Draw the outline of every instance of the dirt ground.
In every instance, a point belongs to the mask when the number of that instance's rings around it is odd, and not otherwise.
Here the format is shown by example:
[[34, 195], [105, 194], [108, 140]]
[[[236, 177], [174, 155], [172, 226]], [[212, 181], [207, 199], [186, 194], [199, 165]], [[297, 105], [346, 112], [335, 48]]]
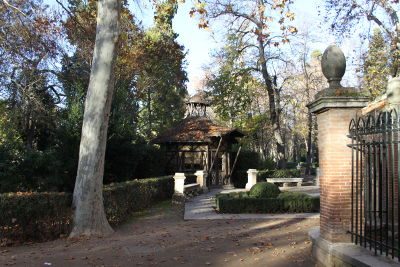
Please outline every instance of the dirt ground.
[[50, 242], [13, 247], [0, 248], [0, 266], [233, 266], [314, 266], [315, 264], [311, 258], [311, 245], [307, 233], [310, 228], [319, 224], [319, 219], [253, 220], [207, 220], [183, 221], [182, 209], [167, 202], [163, 202], [155, 206], [144, 213], [135, 214], [129, 222], [122, 226], [118, 227], [113, 235], [106, 238], [86, 240], [75, 240], [61, 239]]

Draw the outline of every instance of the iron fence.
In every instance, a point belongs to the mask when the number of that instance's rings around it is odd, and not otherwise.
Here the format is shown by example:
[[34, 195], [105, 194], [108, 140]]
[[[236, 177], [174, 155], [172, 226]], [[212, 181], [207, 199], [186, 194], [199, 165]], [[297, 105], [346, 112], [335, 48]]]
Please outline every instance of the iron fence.
[[400, 128], [399, 118], [396, 109], [379, 112], [365, 116], [357, 117], [351, 120], [349, 127], [349, 138], [351, 138], [352, 158], [351, 211], [351, 234], [353, 242], [374, 251], [377, 254], [384, 254], [388, 256], [399, 258], [400, 244], [398, 235], [400, 231], [400, 215], [398, 211], [399, 203], [399, 171], [400, 167], [399, 156], [399, 134]]

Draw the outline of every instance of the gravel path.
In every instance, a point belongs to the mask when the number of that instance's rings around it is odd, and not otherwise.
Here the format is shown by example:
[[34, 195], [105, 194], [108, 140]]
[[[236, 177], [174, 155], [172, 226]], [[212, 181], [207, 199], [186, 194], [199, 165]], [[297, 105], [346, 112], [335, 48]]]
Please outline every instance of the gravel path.
[[187, 221], [183, 220], [183, 209], [168, 202], [163, 202], [143, 213], [137, 214], [126, 224], [117, 228], [112, 236], [100, 239], [80, 240], [73, 240], [61, 239], [44, 243], [5, 248], [0, 248], [0, 266], [234, 266], [315, 266], [311, 256], [311, 244], [308, 238], [308, 230], [319, 224], [319, 219], [301, 218], [233, 220], [195, 220]]

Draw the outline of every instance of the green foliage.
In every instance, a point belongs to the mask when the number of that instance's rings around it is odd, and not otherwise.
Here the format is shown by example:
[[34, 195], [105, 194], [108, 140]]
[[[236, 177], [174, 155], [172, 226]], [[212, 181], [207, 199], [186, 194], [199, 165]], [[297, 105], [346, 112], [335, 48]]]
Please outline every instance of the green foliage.
[[163, 175], [165, 170], [165, 152], [164, 150], [152, 145], [142, 144], [133, 144], [131, 140], [117, 139], [112, 139], [108, 141], [106, 155], [105, 166], [104, 183], [117, 182], [125, 181], [134, 178], [142, 178]]
[[[16, 3], [27, 16], [23, 16], [14, 10], [0, 5], [0, 39], [2, 56], [0, 62], [0, 92], [3, 97], [0, 102], [0, 192], [21, 191], [61, 191], [72, 192], [76, 175], [85, 99], [88, 86], [96, 29], [97, 1], [69, 1], [70, 14], [62, 18], [53, 18], [40, 2], [30, 0]], [[147, 143], [153, 136], [183, 117], [183, 100], [187, 92], [185, 87], [186, 75], [184, 68], [185, 49], [176, 41], [176, 36], [172, 30], [172, 19], [176, 12], [176, 0], [158, 2], [156, 27], [145, 31], [124, 3], [121, 9], [121, 22], [120, 45], [115, 68], [115, 89], [109, 122], [104, 179], [104, 183], [119, 182], [135, 178], [152, 177], [165, 174], [165, 152]], [[68, 43], [74, 47], [68, 53], [62, 49], [68, 47]], [[61, 70], [53, 69], [60, 64]], [[59, 40], [64, 45], [58, 46]]]
[[266, 181], [266, 179], [271, 171], [269, 170], [259, 170], [257, 174], [257, 182], [262, 182]]
[[274, 184], [265, 182], [261, 182], [252, 186], [249, 193], [249, 196], [255, 198], [274, 198], [278, 196], [280, 192], [279, 187]]
[[268, 170], [274, 169], [276, 167], [276, 163], [272, 158], [268, 158], [264, 160], [261, 160], [260, 164], [259, 165], [259, 169]]
[[[232, 181], [235, 187], [238, 188], [244, 188], [246, 183], [247, 183], [247, 170], [250, 169], [255, 169], [259, 168], [262, 163], [259, 153], [253, 151], [242, 149], [239, 155], [235, 169], [232, 175]], [[234, 151], [233, 155], [237, 155]], [[234, 160], [233, 158], [232, 161]]]
[[311, 197], [308, 195], [304, 193], [298, 192], [282, 192], [277, 198], [283, 200], [283, 209], [289, 212], [312, 212], [319, 211], [320, 204], [320, 200], [319, 197]]
[[[32, 191], [45, 192], [43, 191], [72, 192], [74, 187], [76, 174], [79, 143], [79, 139], [69, 140], [67, 137], [58, 149], [48, 149], [44, 151], [38, 151], [34, 150], [26, 152], [20, 151], [16, 154], [12, 151], [0, 145], [0, 193], [21, 191], [23, 192]], [[108, 143], [106, 154], [104, 180], [104, 184], [126, 181], [135, 178], [141, 178], [159, 176], [165, 174], [165, 151], [153, 145], [139, 144], [134, 144], [129, 140], [121, 140], [111, 139]]]
[[213, 103], [216, 112], [220, 119], [230, 122], [235, 122], [235, 126], [242, 127], [248, 116], [247, 115], [251, 105], [252, 92], [258, 84], [256, 80], [252, 77], [251, 69], [243, 65], [243, 62], [237, 63], [237, 57], [239, 56], [237, 46], [240, 42], [234, 34], [227, 36], [227, 43], [220, 54], [223, 57], [218, 59], [220, 64], [215, 74], [208, 78], [207, 85], [213, 97]]
[[[71, 204], [72, 202], [72, 195], [68, 193], [62, 193], [35, 192], [31, 193], [8, 193], [0, 194], [0, 235], [2, 238], [1, 242], [22, 241], [44, 241], [58, 238], [61, 234], [66, 235], [71, 230], [72, 216]], [[127, 220], [133, 212], [139, 211], [148, 207], [156, 201], [170, 199], [174, 191], [174, 182], [171, 176], [136, 180], [112, 184], [105, 186], [103, 194], [104, 198], [104, 204], [107, 218], [112, 225], [117, 225]]]
[[[240, 154], [234, 171], [232, 175], [232, 182], [236, 188], [244, 188], [247, 182], [248, 178], [247, 173], [248, 169], [260, 169], [265, 171], [259, 172], [258, 177], [258, 181], [266, 181], [262, 177], [266, 170], [269, 170], [275, 168], [276, 164], [272, 159], [268, 158], [264, 160], [261, 157], [259, 153], [253, 151], [247, 150], [242, 150]], [[235, 155], [235, 152], [231, 154]]]
[[38, 193], [12, 193], [0, 194], [0, 212], [3, 216], [0, 216], [0, 234], [4, 239], [9, 240], [27, 241], [32, 240], [43, 241], [57, 238], [62, 234], [68, 233], [70, 229], [72, 214], [70, 207], [72, 202], [72, 198], [71, 194], [65, 193]]
[[369, 91], [371, 100], [373, 100], [380, 95], [386, 91], [387, 82], [389, 77], [390, 72], [389, 59], [388, 53], [389, 49], [383, 36], [379, 29], [374, 29], [373, 35], [371, 40], [369, 44], [369, 49], [364, 64], [364, 87]]
[[247, 170], [240, 170], [236, 169], [233, 173], [231, 178], [232, 180], [232, 182], [235, 188], [245, 188], [245, 186], [247, 182], [248, 178], [247, 177]]
[[258, 198], [244, 197], [246, 196], [240, 197], [234, 197], [230, 195], [226, 194], [222, 194], [217, 196], [216, 200], [217, 210], [221, 213], [277, 213], [284, 212], [282, 208], [282, 204], [283, 204], [281, 200], [276, 198]]
[[216, 202], [217, 210], [222, 213], [279, 213], [292, 212], [296, 213], [307, 212], [318, 212], [320, 206], [318, 197], [313, 197], [300, 193], [285, 192], [280, 194], [277, 198], [254, 198], [247, 195], [246, 192], [239, 192], [241, 193], [219, 194], [216, 197]]
[[116, 225], [128, 219], [131, 215], [134, 212], [142, 210], [150, 206], [154, 202], [171, 198], [174, 192], [174, 179], [170, 176], [159, 178], [153, 178], [129, 181], [107, 185], [104, 188], [103, 197], [104, 195], [104, 205], [107, 218], [111, 225]]
[[157, 29], [152, 29], [145, 33], [144, 37], [141, 42], [137, 43], [135, 49], [140, 52], [136, 60], [140, 63], [139, 76], [137, 80], [137, 89], [140, 93], [139, 95], [141, 99], [139, 107], [138, 115], [140, 119], [138, 122], [138, 129], [139, 133], [143, 138], [148, 140], [154, 137], [158, 133], [174, 125], [175, 122], [183, 117], [184, 113], [184, 98], [187, 93], [185, 82], [187, 80], [186, 73], [183, 68], [184, 56], [183, 47], [178, 44], [175, 39], [168, 35], [153, 35]]
[[[65, 190], [70, 191], [74, 186], [70, 184], [75, 181], [67, 174], [62, 172], [63, 168], [63, 163], [60, 159], [59, 152], [50, 149], [43, 151], [28, 151], [24, 153], [22, 152], [16, 156], [8, 153], [0, 148], [0, 158], [4, 155], [5, 159], [4, 164], [0, 164], [0, 193], [18, 191], [61, 191]], [[5, 156], [2, 152], [6, 153]]]
[[262, 161], [260, 158], [260, 154], [256, 152], [248, 150], [244, 150], [242, 149], [238, 158], [236, 168], [242, 170], [254, 169], [258, 169], [262, 163]]
[[186, 184], [198, 183], [197, 182], [197, 176], [192, 173], [185, 173], [185, 178], [186, 176], [185, 183]]
[[275, 170], [267, 171], [265, 175], [266, 178], [295, 178], [300, 177], [300, 172], [302, 171], [295, 169], [279, 169]]

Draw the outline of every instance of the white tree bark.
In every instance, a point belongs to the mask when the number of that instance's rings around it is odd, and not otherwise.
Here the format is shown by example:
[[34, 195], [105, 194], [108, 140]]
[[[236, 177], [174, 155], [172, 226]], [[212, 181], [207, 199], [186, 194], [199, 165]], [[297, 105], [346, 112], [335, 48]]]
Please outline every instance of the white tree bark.
[[73, 197], [74, 218], [73, 227], [70, 237], [82, 236], [104, 236], [112, 233], [113, 231], [108, 222], [104, 211], [103, 198], [103, 184], [104, 162], [109, 116], [114, 88], [113, 69], [116, 56], [116, 52], [119, 32], [119, 22], [120, 4], [119, 0], [99, 0], [98, 5], [96, 38], [88, 90], [86, 99], [79, 155], [79, 161], [77, 175]]

